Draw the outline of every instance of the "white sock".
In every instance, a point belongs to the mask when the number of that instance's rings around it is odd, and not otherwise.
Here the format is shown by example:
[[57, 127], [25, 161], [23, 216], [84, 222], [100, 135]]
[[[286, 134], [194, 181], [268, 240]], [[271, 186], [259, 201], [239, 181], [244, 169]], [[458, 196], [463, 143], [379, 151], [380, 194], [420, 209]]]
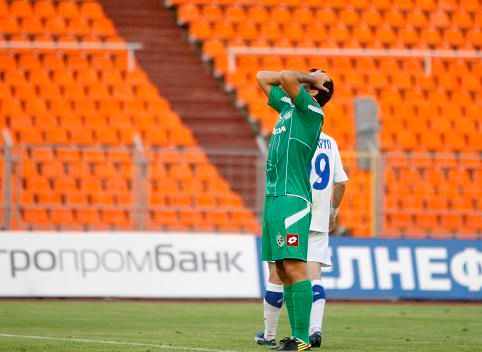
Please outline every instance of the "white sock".
[[312, 284], [314, 299], [311, 312], [310, 321], [310, 325], [309, 334], [311, 335], [316, 332], [320, 332], [321, 334], [322, 328], [322, 324], [323, 318], [326, 299], [325, 292], [320, 280], [313, 280]]
[[276, 334], [278, 325], [279, 318], [283, 302], [283, 285], [275, 284], [268, 282], [263, 303], [264, 313], [264, 323], [265, 327], [264, 336], [266, 340], [271, 340], [276, 338]]

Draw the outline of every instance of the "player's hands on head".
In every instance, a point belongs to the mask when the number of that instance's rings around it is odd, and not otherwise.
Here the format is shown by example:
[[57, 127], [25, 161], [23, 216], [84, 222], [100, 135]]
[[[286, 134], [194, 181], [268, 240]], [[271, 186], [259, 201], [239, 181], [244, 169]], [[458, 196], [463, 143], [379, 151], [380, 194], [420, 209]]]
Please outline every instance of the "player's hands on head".
[[327, 73], [320, 70], [317, 71], [309, 73], [310, 76], [314, 76], [315, 80], [316, 80], [314, 84], [313, 85], [314, 88], [322, 90], [329, 92], [329, 89], [325, 87], [324, 86], [325, 83], [331, 80]]

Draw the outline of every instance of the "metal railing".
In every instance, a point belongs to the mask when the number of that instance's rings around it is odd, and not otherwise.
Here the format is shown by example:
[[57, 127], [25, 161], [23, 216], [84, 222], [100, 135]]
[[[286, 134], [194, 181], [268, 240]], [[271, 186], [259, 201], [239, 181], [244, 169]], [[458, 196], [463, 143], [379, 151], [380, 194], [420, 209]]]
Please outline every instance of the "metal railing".
[[[1, 177], [2, 184], [1, 221], [4, 229], [109, 230], [157, 230], [169, 211], [182, 212], [229, 212], [233, 210], [231, 203], [218, 203], [226, 197], [246, 206], [261, 219], [264, 200], [264, 179], [265, 157], [250, 150], [235, 151], [167, 148], [145, 148], [139, 140], [131, 147], [92, 147], [45, 145], [20, 145], [14, 149], [12, 145], [6, 144], [0, 147]], [[455, 236], [459, 233], [480, 236], [482, 232], [481, 191], [482, 158], [480, 154], [376, 153], [341, 152], [343, 163], [350, 180], [340, 210], [340, 222], [352, 235], [364, 237], [375, 236], [409, 236], [414, 233], [430, 236]], [[78, 221], [60, 218], [60, 223], [35, 224], [25, 214], [40, 209], [52, 216], [62, 216], [62, 211], [66, 209], [76, 218], [93, 211], [95, 216], [113, 216], [112, 220], [101, 218], [90, 225], [79, 225]], [[198, 204], [198, 195], [210, 194], [216, 200], [209, 204]], [[181, 228], [195, 231], [197, 228]]]
[[482, 52], [475, 50], [430, 50], [408, 49], [361, 49], [339, 48], [318, 49], [312, 48], [288, 48], [266, 47], [227, 47], [228, 63], [228, 72], [232, 73], [236, 71], [236, 57], [239, 55], [277, 55], [332, 56], [359, 57], [383, 57], [424, 58], [424, 69], [426, 75], [431, 75], [431, 62], [433, 58], [482, 58]]
[[112, 51], [119, 50], [127, 52], [127, 68], [130, 72], [135, 66], [135, 51], [143, 48], [142, 43], [115, 43], [93, 42], [64, 42], [60, 41], [44, 42], [39, 42], [33, 41], [27, 42], [9, 41], [0, 42], [0, 49], [29, 49], [36, 50], [34, 49], [51, 50], [103, 50]]
[[[221, 211], [231, 212], [248, 208], [258, 214], [263, 201], [257, 198], [261, 184], [256, 184], [256, 175], [253, 171], [258, 163], [258, 154], [250, 150], [204, 150], [197, 148], [166, 148], [144, 147], [139, 139], [135, 139], [132, 147], [105, 147], [19, 144], [15, 149], [6, 145], [1, 147], [1, 160], [3, 164], [2, 183], [2, 210], [3, 229], [18, 228], [36, 230], [56, 229], [61, 230], [154, 230], [160, 228], [152, 222], [154, 213], [161, 213], [172, 210], [180, 212], [198, 212]], [[97, 223], [80, 225], [79, 217], [90, 210], [97, 210], [101, 222], [105, 213], [123, 213], [126, 219], [118, 223], [110, 223], [106, 220], [104, 225]], [[50, 218], [62, 216], [63, 210], [68, 210], [66, 218], [62, 218], [59, 222], [31, 221], [31, 214], [39, 210]], [[206, 205], [197, 204], [197, 197], [208, 190], [215, 203]], [[187, 167], [189, 174], [181, 174]], [[189, 197], [188, 205], [182, 200]], [[200, 174], [203, 168], [208, 174]]]

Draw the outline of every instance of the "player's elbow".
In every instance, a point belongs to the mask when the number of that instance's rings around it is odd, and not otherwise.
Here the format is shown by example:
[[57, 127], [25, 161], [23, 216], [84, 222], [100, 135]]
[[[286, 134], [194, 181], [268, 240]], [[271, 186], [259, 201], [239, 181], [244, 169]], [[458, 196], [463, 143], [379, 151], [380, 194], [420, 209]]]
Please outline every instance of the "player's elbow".
[[259, 83], [264, 82], [267, 80], [268, 72], [266, 71], [258, 71], [256, 75], [256, 79]]
[[284, 85], [294, 80], [296, 80], [295, 76], [292, 71], [288, 70], [284, 70], [280, 72], [280, 81], [282, 85]]

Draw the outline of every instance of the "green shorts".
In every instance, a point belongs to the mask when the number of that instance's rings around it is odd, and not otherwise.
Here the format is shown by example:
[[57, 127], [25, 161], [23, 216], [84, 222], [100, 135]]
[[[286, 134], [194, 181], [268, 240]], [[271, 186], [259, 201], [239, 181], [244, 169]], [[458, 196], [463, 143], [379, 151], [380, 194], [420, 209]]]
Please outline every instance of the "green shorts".
[[267, 261], [277, 261], [285, 259], [298, 259], [306, 262], [308, 246], [309, 230], [311, 219], [311, 205], [302, 198], [290, 196], [267, 196], [265, 199], [262, 234], [262, 260]]

